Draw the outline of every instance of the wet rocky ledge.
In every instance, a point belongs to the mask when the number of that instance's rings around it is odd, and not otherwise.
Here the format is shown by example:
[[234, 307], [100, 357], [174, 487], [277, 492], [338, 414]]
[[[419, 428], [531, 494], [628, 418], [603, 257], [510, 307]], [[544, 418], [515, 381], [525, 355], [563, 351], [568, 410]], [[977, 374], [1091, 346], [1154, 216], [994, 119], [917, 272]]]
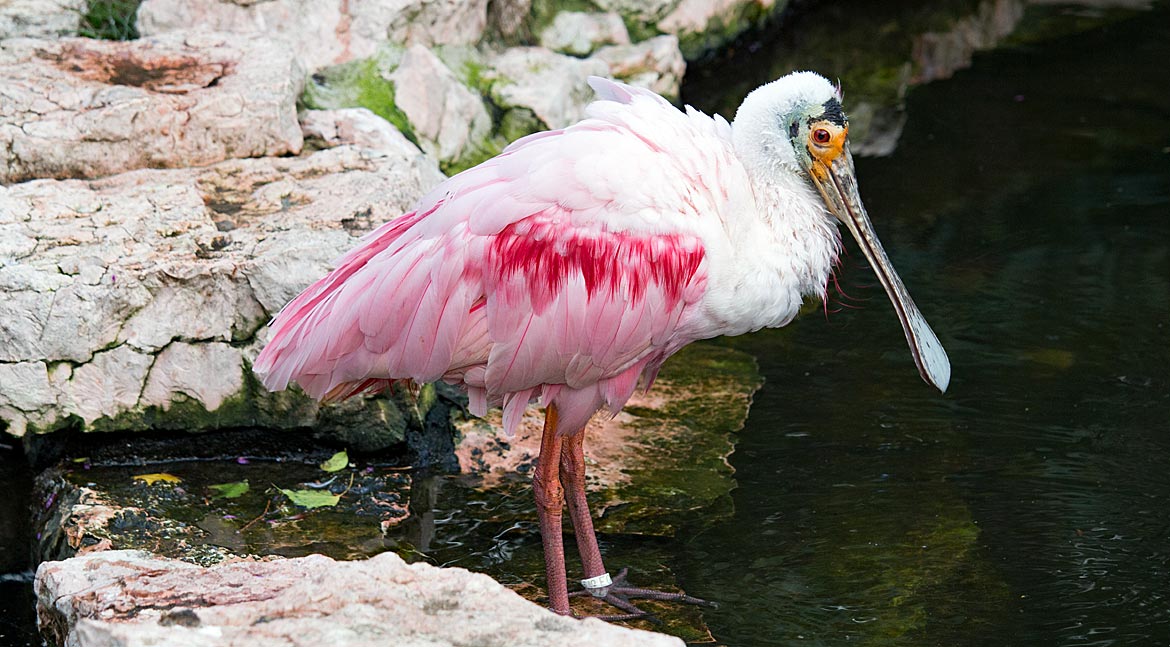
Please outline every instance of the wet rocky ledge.
[[[250, 431], [184, 448], [166, 447], [170, 460], [149, 456], [150, 445], [115, 448], [89, 445], [93, 455], [66, 454], [38, 476], [34, 492], [39, 566], [36, 581], [41, 626], [55, 644], [138, 645], [181, 626], [167, 644], [313, 644], [427, 636], [428, 644], [538, 644], [553, 637], [566, 644], [679, 644], [643, 630], [665, 631], [690, 641], [709, 640], [699, 607], [651, 604], [656, 619], [621, 628], [562, 619], [544, 609], [541, 546], [528, 479], [537, 451], [541, 423], [532, 414], [511, 439], [495, 432], [492, 420], [462, 419], [453, 449], [462, 467], [456, 473], [423, 473], [377, 455], [343, 454], [294, 436], [278, 452]], [[668, 362], [653, 393], [638, 395], [618, 417], [598, 416], [588, 428], [589, 496], [603, 539], [630, 544], [644, 536], [672, 540], [679, 528], [695, 529], [731, 510], [732, 471], [726, 460], [759, 382], [754, 358], [716, 345], [694, 345]], [[631, 552], [609, 551], [616, 568], [629, 566], [638, 585], [678, 589], [660, 541]], [[463, 535], [495, 526], [513, 534], [508, 561], [470, 561], [470, 569], [494, 575], [512, 589], [463, 568], [436, 568], [430, 565], [499, 549]], [[583, 615], [611, 612], [586, 597], [574, 607]], [[226, 459], [216, 456], [228, 447], [246, 448], [249, 454]], [[258, 617], [283, 619], [250, 632]], [[314, 594], [302, 595], [287, 582], [295, 580]], [[460, 550], [442, 549], [444, 543], [461, 544]], [[256, 583], [240, 589], [240, 578]]]

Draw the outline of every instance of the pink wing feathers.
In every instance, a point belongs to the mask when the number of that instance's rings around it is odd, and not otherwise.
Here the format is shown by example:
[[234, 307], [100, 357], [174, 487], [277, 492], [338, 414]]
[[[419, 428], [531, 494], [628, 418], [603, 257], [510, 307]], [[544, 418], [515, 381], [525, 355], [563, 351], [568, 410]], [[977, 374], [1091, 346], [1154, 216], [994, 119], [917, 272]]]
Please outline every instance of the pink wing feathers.
[[335, 269], [288, 304], [271, 322], [272, 338], [254, 364], [266, 387], [277, 390], [296, 380], [314, 398], [339, 399], [404, 378], [424, 382], [442, 379], [467, 386], [472, 412], [481, 416], [490, 404], [503, 404], [509, 434], [532, 397], [557, 404], [563, 431], [576, 431], [598, 408], [621, 409], [643, 375], [650, 379], [667, 356], [692, 340], [679, 330], [680, 322], [701, 298], [706, 285], [706, 257], [697, 222], [717, 217], [722, 200], [716, 187], [719, 161], [731, 153], [726, 123], [689, 112], [685, 116], [654, 93], [595, 78], [591, 83], [603, 99], [588, 108], [591, 118], [562, 130], [538, 133], [514, 142], [499, 156], [447, 180], [422, 199], [415, 211], [376, 229], [339, 260]]

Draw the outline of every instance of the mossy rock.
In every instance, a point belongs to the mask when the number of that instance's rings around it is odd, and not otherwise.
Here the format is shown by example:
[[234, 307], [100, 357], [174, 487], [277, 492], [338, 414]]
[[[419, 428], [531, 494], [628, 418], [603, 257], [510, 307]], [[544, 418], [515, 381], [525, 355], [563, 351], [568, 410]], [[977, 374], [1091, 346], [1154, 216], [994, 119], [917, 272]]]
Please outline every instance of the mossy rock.
[[594, 493], [595, 509], [601, 510], [596, 528], [602, 532], [672, 535], [680, 526], [700, 524], [730, 512], [730, 492], [734, 487], [733, 471], [727, 460], [735, 445], [734, 433], [743, 427], [753, 394], [762, 384], [755, 359], [748, 354], [709, 344], [692, 344], [665, 364], [653, 389], [664, 402], [659, 408], [635, 407], [629, 411], [631, 435], [626, 442], [636, 448], [623, 469], [629, 480], [611, 489]]
[[408, 119], [395, 102], [395, 86], [386, 76], [400, 63], [403, 51], [400, 47], [384, 46], [375, 56], [324, 68], [313, 75], [301, 99], [303, 106], [310, 109], [332, 109], [364, 107], [391, 123], [413, 143], [418, 143]]

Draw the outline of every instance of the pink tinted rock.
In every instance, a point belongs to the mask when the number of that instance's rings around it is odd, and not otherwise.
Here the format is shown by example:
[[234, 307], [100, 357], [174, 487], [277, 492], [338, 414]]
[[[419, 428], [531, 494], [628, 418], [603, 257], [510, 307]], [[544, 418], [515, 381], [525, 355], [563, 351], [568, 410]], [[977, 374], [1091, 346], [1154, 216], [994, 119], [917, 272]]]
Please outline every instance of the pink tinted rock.
[[408, 564], [391, 552], [363, 561], [337, 561], [320, 555], [269, 561], [238, 561], [205, 568], [136, 551], [108, 551], [39, 566], [35, 583], [41, 629], [54, 644], [89, 647], [188, 646], [339, 646], [378, 645], [441, 647], [461, 645], [558, 646], [677, 647], [683, 644], [678, 638], [610, 625], [597, 619], [577, 620], [552, 614], [485, 576], [457, 568], [437, 568], [424, 563]]
[[71, 38], [59, 40], [12, 39], [0, 42], [0, 160], [0, 184], [39, 178], [94, 178], [138, 168], [167, 168], [205, 165], [228, 159], [299, 153], [303, 141], [294, 106], [303, 86], [304, 75], [287, 48], [262, 38], [242, 39], [226, 35], [175, 32], [158, 38], [119, 42]]

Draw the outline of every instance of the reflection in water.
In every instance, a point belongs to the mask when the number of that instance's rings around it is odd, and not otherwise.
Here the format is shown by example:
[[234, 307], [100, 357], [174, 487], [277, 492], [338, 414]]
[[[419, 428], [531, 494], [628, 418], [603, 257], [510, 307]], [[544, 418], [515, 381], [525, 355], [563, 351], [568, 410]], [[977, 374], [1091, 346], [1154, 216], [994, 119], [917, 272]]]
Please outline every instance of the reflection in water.
[[706, 616], [716, 637], [729, 645], [840, 644], [909, 645], [1149, 645], [1170, 643], [1170, 518], [1163, 503], [1170, 492], [1170, 342], [1170, 107], [1166, 2], [1145, 13], [1090, 29], [1059, 8], [1029, 8], [1020, 26], [1024, 35], [1075, 21], [1078, 34], [979, 56], [971, 69], [911, 92], [899, 148], [888, 158], [858, 161], [864, 197], [894, 261], [951, 354], [956, 376], [946, 398], [920, 384], [877, 285], [857, 254], [848, 259], [842, 276], [851, 309], [729, 343], [758, 353], [768, 383], [757, 399], [732, 461], [736, 469], [735, 517], [692, 538], [677, 569], [690, 583], [689, 592], [725, 603]]

